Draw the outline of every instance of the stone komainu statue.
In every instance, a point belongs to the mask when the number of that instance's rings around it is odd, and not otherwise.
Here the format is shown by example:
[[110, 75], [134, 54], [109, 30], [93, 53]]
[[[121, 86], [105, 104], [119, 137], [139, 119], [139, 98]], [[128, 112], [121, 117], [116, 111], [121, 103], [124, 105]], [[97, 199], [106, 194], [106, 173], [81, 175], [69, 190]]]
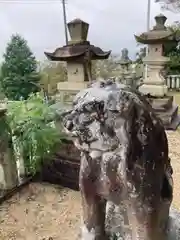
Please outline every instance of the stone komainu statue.
[[[73, 104], [73, 110], [68, 112], [64, 118], [64, 126], [68, 133], [74, 138], [74, 142], [77, 148], [81, 150], [81, 160], [79, 182], [80, 189], [82, 197], [83, 217], [83, 223], [81, 235], [81, 239], [86, 240], [105, 240], [107, 237], [105, 232], [106, 206], [107, 201], [112, 203], [116, 206], [120, 206], [120, 213], [116, 223], [119, 227], [122, 239], [160, 240], [165, 239], [170, 207], [172, 199], [172, 170], [168, 156], [168, 144], [166, 134], [163, 126], [161, 122], [156, 116], [147, 100], [141, 94], [130, 89], [122, 87], [111, 81], [94, 83], [91, 87], [80, 92], [76, 97]], [[112, 227], [107, 228], [111, 232]]]

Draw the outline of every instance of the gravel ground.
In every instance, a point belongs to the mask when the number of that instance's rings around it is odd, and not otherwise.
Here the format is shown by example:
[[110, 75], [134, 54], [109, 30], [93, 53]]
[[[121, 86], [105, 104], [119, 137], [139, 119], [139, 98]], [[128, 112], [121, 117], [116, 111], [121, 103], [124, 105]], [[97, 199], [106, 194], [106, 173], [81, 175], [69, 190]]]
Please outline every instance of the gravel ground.
[[[52, 185], [46, 184], [33, 183], [11, 198], [11, 199], [0, 206], [0, 239], [3, 240], [68, 240], [77, 238], [79, 231], [81, 206], [79, 193], [71, 190]], [[180, 186], [179, 182], [180, 176], [180, 132], [168, 132], [170, 155], [174, 171], [174, 198], [173, 205], [180, 210]]]
[[19, 194], [19, 193], [14, 196], [8, 201], [0, 206], [0, 239], [3, 240], [65, 240], [76, 239], [76, 237], [71, 237], [78, 234], [79, 225], [80, 217], [80, 196], [78, 192], [72, 191], [68, 189], [63, 189], [54, 185], [33, 183], [31, 184]]
[[180, 130], [173, 132], [168, 131], [167, 136], [168, 136], [169, 148], [169, 155], [171, 159], [174, 173], [173, 175], [174, 185], [174, 193], [173, 202], [173, 206], [179, 210], [180, 210]]

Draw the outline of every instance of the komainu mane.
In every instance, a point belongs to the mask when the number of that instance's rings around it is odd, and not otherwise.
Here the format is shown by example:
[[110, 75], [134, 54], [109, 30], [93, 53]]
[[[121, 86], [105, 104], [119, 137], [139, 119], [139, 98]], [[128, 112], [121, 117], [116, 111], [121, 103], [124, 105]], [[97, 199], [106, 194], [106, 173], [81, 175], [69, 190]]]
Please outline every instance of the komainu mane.
[[145, 97], [131, 89], [123, 87], [111, 81], [93, 83], [92, 86], [78, 93], [74, 101], [72, 111], [69, 111], [64, 118], [64, 126], [68, 133], [74, 140], [75, 145], [81, 150], [81, 160], [79, 184], [82, 197], [83, 217], [81, 239], [86, 240], [103, 240], [107, 239], [107, 231], [105, 231], [106, 211], [106, 205], [109, 201], [116, 206], [120, 206], [119, 225], [121, 239], [146, 240], [165, 240], [169, 214], [169, 209], [171, 204], [173, 187], [172, 180], [172, 170], [168, 154], [168, 144], [166, 134], [161, 121], [157, 118]]

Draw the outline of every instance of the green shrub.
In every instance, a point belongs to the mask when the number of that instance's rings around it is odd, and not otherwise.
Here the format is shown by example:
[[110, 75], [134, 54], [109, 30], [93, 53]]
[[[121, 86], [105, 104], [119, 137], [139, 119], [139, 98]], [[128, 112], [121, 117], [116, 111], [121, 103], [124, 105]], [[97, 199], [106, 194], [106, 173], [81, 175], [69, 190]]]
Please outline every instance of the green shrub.
[[60, 144], [61, 140], [61, 134], [55, 127], [52, 120], [55, 118], [55, 113], [48, 105], [44, 103], [43, 99], [40, 95], [36, 94], [37, 95], [32, 95], [25, 101], [21, 101], [13, 102], [8, 104], [8, 119], [15, 141], [16, 146], [21, 150], [23, 156], [26, 174], [29, 174], [33, 175], [40, 171], [43, 161], [55, 150], [56, 146]]

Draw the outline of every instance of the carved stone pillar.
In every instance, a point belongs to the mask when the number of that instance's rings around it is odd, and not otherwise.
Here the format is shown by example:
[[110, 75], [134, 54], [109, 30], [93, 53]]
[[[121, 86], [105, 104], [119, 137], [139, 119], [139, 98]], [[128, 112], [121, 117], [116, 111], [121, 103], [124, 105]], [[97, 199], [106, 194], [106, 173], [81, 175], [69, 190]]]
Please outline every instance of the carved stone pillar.
[[16, 162], [12, 143], [11, 132], [10, 128], [7, 122], [6, 115], [6, 109], [0, 109], [0, 164], [3, 170], [4, 180], [4, 190], [12, 189], [14, 187], [18, 185], [18, 175]]

